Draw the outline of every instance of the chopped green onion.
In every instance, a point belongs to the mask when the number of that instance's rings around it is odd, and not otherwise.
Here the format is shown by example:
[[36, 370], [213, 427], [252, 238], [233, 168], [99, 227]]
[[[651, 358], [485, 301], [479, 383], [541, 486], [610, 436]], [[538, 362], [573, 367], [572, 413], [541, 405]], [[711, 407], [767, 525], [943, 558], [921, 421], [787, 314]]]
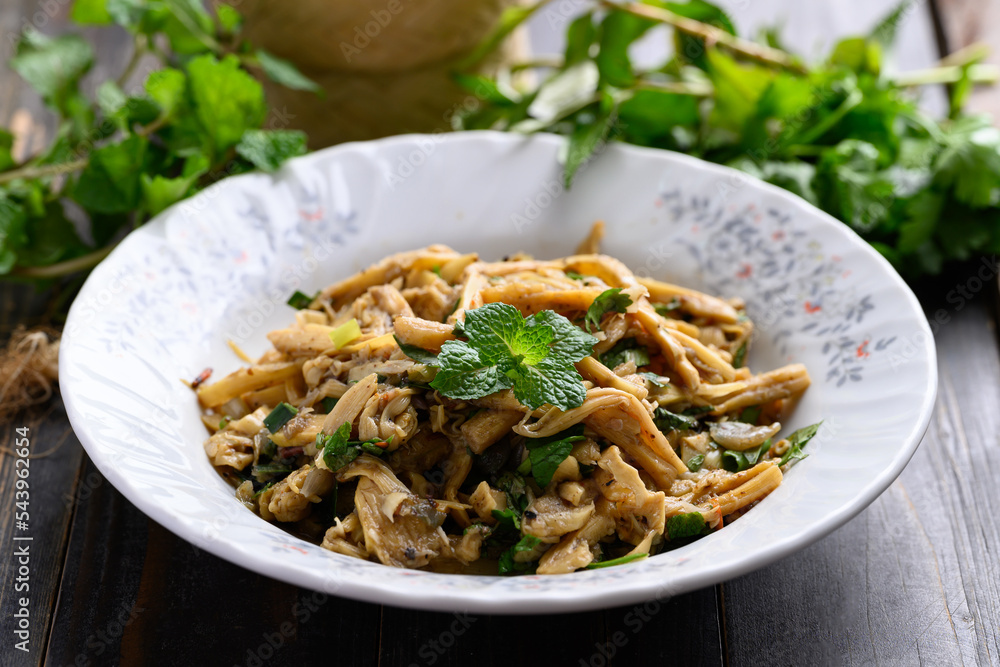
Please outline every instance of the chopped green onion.
[[296, 290], [287, 301], [287, 304], [292, 307], [299, 310], [305, 309], [309, 307], [318, 294], [311, 297], [305, 294], [300, 291]]
[[362, 333], [357, 320], [352, 318], [351, 320], [331, 331], [329, 335], [335, 349], [340, 349], [352, 341], [360, 337]]
[[275, 433], [296, 415], [298, 414], [298, 410], [287, 403], [282, 402], [269, 413], [262, 422], [270, 433]]

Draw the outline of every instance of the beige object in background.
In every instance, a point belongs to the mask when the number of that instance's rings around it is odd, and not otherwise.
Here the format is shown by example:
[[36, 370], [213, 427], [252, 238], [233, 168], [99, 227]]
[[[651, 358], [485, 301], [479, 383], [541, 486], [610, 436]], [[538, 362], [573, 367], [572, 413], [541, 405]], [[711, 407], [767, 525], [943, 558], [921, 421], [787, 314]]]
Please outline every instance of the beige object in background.
[[[471, 51], [490, 31], [504, 9], [519, 0], [300, 0], [292, 3], [275, 0], [225, 0], [245, 15], [244, 35], [249, 41], [293, 62], [326, 91], [326, 98], [265, 82], [269, 101], [276, 111], [275, 124], [307, 131], [312, 149], [346, 141], [369, 139], [406, 132], [429, 132], [450, 130], [450, 115], [471, 97], [453, 82], [450, 75], [456, 62]], [[524, 37], [514, 36], [492, 60], [492, 64], [526, 50]]]

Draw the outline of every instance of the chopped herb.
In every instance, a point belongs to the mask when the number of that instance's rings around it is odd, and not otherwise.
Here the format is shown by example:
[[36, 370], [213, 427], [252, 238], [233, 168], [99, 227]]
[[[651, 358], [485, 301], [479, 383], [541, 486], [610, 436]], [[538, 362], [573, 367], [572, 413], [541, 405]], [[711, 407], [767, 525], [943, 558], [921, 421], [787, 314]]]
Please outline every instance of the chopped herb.
[[270, 464], [254, 465], [252, 468], [252, 475], [261, 482], [265, 478], [276, 476], [285, 476], [293, 471], [293, 467], [287, 464], [271, 463]]
[[218, 426], [218, 430], [222, 430], [223, 429], [232, 421], [230, 416], [226, 416], [220, 421]]
[[262, 448], [261, 452], [265, 457], [272, 458], [276, 456], [278, 449], [277, 445], [269, 438]]
[[713, 410], [715, 406], [709, 405], [704, 406], [693, 406], [684, 410], [681, 414], [685, 416], [696, 416], [704, 414]]
[[401, 342], [398, 337], [394, 335], [394, 338], [401, 351], [407, 356], [417, 362], [423, 364], [430, 366], [438, 366], [438, 355], [419, 347]]
[[744, 366], [745, 359], [747, 351], [747, 342], [744, 342], [737, 350], [733, 357], [733, 368], [739, 368]]
[[646, 349], [633, 338], [629, 338], [620, 341], [603, 355], [601, 359], [602, 363], [609, 368], [613, 369], [622, 364], [632, 360], [638, 369], [651, 363], [650, 355]]
[[581, 274], [574, 271], [565, 271], [565, 275], [572, 280], [576, 280], [581, 281], [585, 279], [585, 276]]
[[381, 440], [371, 440], [360, 443], [359, 448], [367, 453], [377, 456], [381, 456], [385, 453], [388, 443]]
[[263, 423], [270, 433], [275, 433], [296, 415], [298, 414], [298, 410], [294, 407], [287, 403], [281, 402], [264, 418]]
[[624, 556], [610, 560], [593, 562], [587, 565], [584, 569], [597, 569], [619, 565], [647, 558], [649, 554], [629, 554]]
[[359, 454], [358, 448], [349, 446], [348, 442], [352, 426], [350, 422], [344, 422], [333, 435], [327, 436], [321, 432], [317, 435], [316, 444], [317, 449], [323, 451], [323, 460], [329, 470], [336, 471], [351, 463]]
[[256, 499], [267, 490], [276, 484], [272, 481], [267, 483], [252, 495], [253, 498]]
[[800, 460], [805, 458], [809, 455], [803, 453], [802, 449], [815, 435], [823, 422], [805, 427], [794, 432], [786, 439], [789, 441], [789, 448], [779, 462], [779, 466], [783, 466], [794, 460]]
[[323, 409], [326, 414], [330, 413], [336, 405], [340, 398], [335, 397], [331, 397], [329, 396], [322, 399], [321, 404]]
[[519, 465], [516, 469], [517, 472], [523, 475], [529, 475], [531, 472], [531, 461], [530, 457], [526, 457]]
[[724, 449], [721, 458], [723, 468], [730, 472], [739, 472], [747, 469], [751, 467], [764, 457], [772, 445], [771, 439], [769, 439], [757, 447], [742, 451]]
[[493, 303], [466, 312], [464, 324], [456, 333], [468, 337], [467, 341], [449, 341], [444, 344], [438, 359], [439, 371], [430, 385], [446, 396], [465, 400], [479, 398], [510, 388], [522, 404], [533, 409], [548, 404], [567, 410], [581, 405], [587, 394], [581, 378], [573, 365], [590, 354], [597, 339], [581, 330], [564, 317], [546, 309], [525, 319], [514, 305]]
[[432, 268], [432, 272], [439, 277], [441, 277], [441, 266], [439, 265], [434, 265]]
[[751, 406], [744, 409], [740, 414], [738, 418], [738, 421], [751, 424], [756, 425], [759, 420], [762, 410], [761, 406]]
[[654, 373], [648, 372], [637, 373], [656, 386], [661, 387], [667, 387], [669, 384], [669, 378], [664, 377]]
[[491, 513], [493, 517], [498, 523], [498, 528], [504, 528], [519, 531], [521, 530], [521, 517], [520, 513], [510, 508], [502, 510], [493, 509]]
[[498, 565], [498, 570], [500, 575], [505, 575], [531, 573], [537, 568], [537, 563], [533, 562], [519, 562], [514, 559], [515, 554], [533, 551], [541, 541], [539, 538], [530, 535], [526, 535], [508, 550], [501, 555]]
[[631, 298], [626, 294], [621, 294], [623, 288], [613, 288], [606, 290], [596, 297], [588, 309], [584, 320], [587, 331], [591, 332], [596, 329], [600, 330], [600, 322], [604, 315], [612, 312], [625, 313], [628, 306], [633, 303]]
[[362, 333], [357, 320], [352, 318], [352, 319], [330, 332], [329, 336], [333, 344], [334, 349], [340, 349], [352, 341], [360, 337]]
[[506, 494], [507, 502], [507, 507], [516, 510], [518, 514], [524, 511], [531, 499], [527, 495], [528, 486], [526, 481], [522, 475], [516, 472], [504, 472], [496, 481], [495, 486]]
[[288, 305], [298, 310], [307, 309], [315, 299], [319, 293], [311, 297], [300, 291], [296, 290], [287, 301]]
[[700, 422], [693, 417], [681, 414], [673, 413], [661, 407], [655, 410], [654, 415], [654, 422], [660, 431], [665, 432], [676, 430], [700, 430], [701, 426]]
[[572, 443], [583, 439], [583, 424], [577, 424], [567, 430], [551, 436], [535, 439], [526, 439], [525, 446], [529, 452], [529, 459], [531, 466], [531, 474], [535, 481], [540, 487], [545, 488], [550, 482], [556, 470], [570, 454], [572, 450]]
[[692, 472], [696, 472], [702, 468], [700, 467], [704, 464], [705, 456], [702, 454], [697, 454], [690, 459], [687, 463], [688, 470]]
[[701, 513], [699, 511], [671, 516], [666, 523], [666, 536], [671, 540], [701, 535], [706, 530], [707, 526]]
[[666, 317], [670, 317], [670, 313], [679, 309], [682, 305], [680, 300], [675, 297], [665, 304], [654, 304], [654, 310], [660, 315]]

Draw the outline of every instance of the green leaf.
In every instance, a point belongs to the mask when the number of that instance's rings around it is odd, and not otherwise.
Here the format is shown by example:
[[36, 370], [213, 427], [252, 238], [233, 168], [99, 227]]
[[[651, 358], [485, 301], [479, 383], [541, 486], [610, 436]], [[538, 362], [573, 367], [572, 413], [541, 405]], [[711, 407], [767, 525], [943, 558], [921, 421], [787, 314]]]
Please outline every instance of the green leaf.
[[599, 51], [595, 59], [599, 71], [602, 84], [623, 88], [631, 86], [636, 79], [628, 52], [630, 46], [656, 23], [650, 20], [637, 17], [623, 12], [610, 11], [600, 24]]
[[246, 131], [236, 147], [236, 153], [250, 162], [259, 169], [266, 172], [275, 172], [290, 158], [303, 155], [307, 152], [306, 143], [306, 136], [303, 132], [295, 130], [252, 130]]
[[669, 378], [664, 377], [650, 372], [641, 372], [637, 374], [643, 377], [657, 387], [665, 387], [669, 386]]
[[15, 166], [16, 162], [13, 157], [12, 150], [14, 139], [13, 134], [4, 129], [0, 128], [0, 172], [8, 170]]
[[537, 122], [538, 126], [543, 127], [575, 112], [593, 102], [598, 83], [598, 72], [592, 61], [584, 61], [556, 74], [544, 83], [526, 110]]
[[298, 414], [298, 409], [285, 402], [281, 402], [264, 418], [263, 423], [265, 427], [270, 433], [274, 434]]
[[157, 215], [165, 209], [186, 198], [191, 192], [200, 177], [209, 170], [208, 159], [199, 153], [186, 160], [182, 174], [177, 177], [171, 178], [159, 175], [150, 176], [144, 173], [141, 178], [142, 198], [141, 208], [151, 216]]
[[744, 366], [747, 352], [748, 341], [744, 341], [739, 348], [738, 348], [733, 356], [733, 368], [740, 368]]
[[438, 356], [429, 351], [410, 344], [402, 343], [394, 334], [394, 338], [401, 351], [407, 356], [417, 362], [430, 366], [439, 366]]
[[108, 13], [106, 0], [75, 0], [73, 6], [70, 17], [73, 22], [82, 25], [106, 25], [112, 22], [110, 14]]
[[567, 31], [564, 55], [564, 66], [570, 66], [578, 62], [589, 59], [589, 52], [597, 37], [597, 30], [594, 24], [592, 12], [586, 12], [572, 21]]
[[855, 37], [841, 40], [836, 45], [829, 59], [830, 65], [846, 67], [857, 73], [870, 73], [878, 76], [881, 64], [881, 48], [878, 42], [869, 40], [863, 37]]
[[540, 544], [541, 540], [535, 536], [529, 535], [525, 535], [514, 545], [508, 550], [501, 555], [498, 561], [498, 573], [501, 575], [524, 574], [533, 572], [538, 565], [534, 562], [519, 562], [514, 559], [515, 554], [525, 552], [531, 552]]
[[674, 430], [699, 430], [701, 426], [699, 421], [695, 417], [678, 414], [669, 411], [665, 408], [659, 407], [655, 410], [654, 417], [654, 422], [658, 429], [665, 433]]
[[633, 303], [629, 295], [621, 293], [623, 288], [613, 288], [606, 290], [596, 297], [588, 309], [585, 318], [586, 331], [591, 332], [595, 329], [600, 329], [600, 321], [606, 313], [625, 313], [628, 306]]
[[466, 90], [474, 94], [481, 99], [502, 106], [508, 106], [514, 104], [514, 100], [502, 91], [499, 84], [485, 76], [479, 75], [459, 73], [453, 73], [452, 76], [456, 82]]
[[476, 47], [454, 67], [459, 71], [467, 71], [472, 69], [497, 49], [504, 40], [520, 25], [532, 16], [535, 12], [546, 4], [548, 0], [542, 0], [529, 5], [516, 5], [505, 8], [490, 34], [485, 37]]
[[247, 130], [258, 128], [265, 119], [267, 111], [262, 87], [250, 74], [240, 68], [237, 56], [230, 55], [220, 60], [210, 55], [202, 55], [191, 60], [187, 67], [190, 93], [197, 119], [205, 133], [215, 161], [238, 144]]
[[77, 89], [79, 81], [89, 70], [93, 63], [93, 51], [89, 43], [80, 36], [71, 34], [48, 38], [33, 30], [24, 33], [17, 50], [17, 55], [9, 60], [8, 64], [38, 92], [49, 106], [65, 115], [71, 115], [70, 105], [74, 99], [80, 97]]
[[611, 369], [615, 368], [619, 365], [630, 361], [634, 362], [637, 368], [649, 365], [651, 360], [648, 350], [633, 338], [627, 338], [620, 341], [609, 350], [602, 355], [601, 360], [604, 365]]
[[906, 206], [907, 219], [900, 225], [897, 246], [899, 253], [914, 253], [924, 244], [931, 240], [940, 220], [944, 204], [944, 198], [941, 193], [930, 190], [925, 190], [916, 195]]
[[27, 212], [22, 205], [0, 192], [0, 275], [8, 274], [17, 263], [18, 253], [28, 242], [26, 231], [27, 217]]
[[18, 266], [46, 266], [83, 253], [85, 248], [79, 239], [72, 223], [67, 218], [61, 201], [55, 201], [46, 203], [42, 210], [28, 219], [25, 227], [27, 239], [24, 247], [18, 251]]
[[[669, 2], [665, 4], [668, 9], [679, 15], [713, 25], [735, 36], [736, 30], [728, 15], [719, 7], [703, 0], [690, 0], [684, 3]], [[704, 39], [675, 30], [674, 35], [675, 51], [680, 58], [702, 69], [706, 69], [707, 65], [706, 55], [708, 51]]]
[[581, 405], [586, 393], [580, 376], [573, 364], [589, 354], [596, 339], [580, 330], [563, 317], [551, 311], [543, 311], [524, 319], [516, 308], [508, 304], [494, 303], [466, 312], [461, 334], [468, 337], [468, 341], [449, 341], [444, 344], [438, 359], [439, 371], [430, 385], [449, 397], [468, 400], [482, 397], [510, 387], [520, 403], [535, 409], [548, 402], [564, 410]]
[[671, 540], [701, 535], [706, 530], [707, 526], [701, 513], [699, 511], [671, 516], [666, 522], [666, 536]]
[[155, 101], [162, 111], [163, 116], [168, 119], [173, 118], [186, 102], [186, 88], [187, 78], [184, 72], [169, 67], [151, 72], [144, 85], [145, 89], [150, 98]]
[[241, 13], [229, 5], [219, 3], [215, 5], [215, 11], [217, 20], [222, 32], [231, 35], [238, 33], [242, 27], [243, 21], [243, 17]]
[[615, 566], [624, 564], [647, 558], [649, 554], [627, 554], [627, 555], [617, 558], [605, 561], [601, 561], [593, 562], [584, 567], [586, 569], [597, 569]]
[[653, 90], [638, 90], [619, 105], [618, 117], [624, 140], [635, 144], [668, 147], [676, 146], [674, 129], [678, 126], [694, 126], [700, 121], [699, 101], [697, 97]]
[[273, 81], [291, 89], [308, 91], [323, 95], [324, 91], [317, 83], [307, 77], [291, 62], [273, 55], [263, 49], [257, 49], [256, 56], [265, 74]]
[[166, 36], [173, 51], [178, 54], [188, 56], [202, 54], [215, 50], [218, 46], [214, 37], [215, 25], [201, 0], [162, 0], [156, 3], [149, 3], [136, 8], [137, 2], [130, 0], [124, 4], [131, 5], [129, 9], [132, 14], [130, 21], [134, 22], [137, 11], [145, 10], [141, 15], [141, 30], [151, 35], [161, 33]]
[[810, 426], [805, 427], [794, 432], [788, 436], [789, 448], [779, 462], [779, 466], [783, 466], [794, 460], [801, 460], [808, 456], [801, 451], [805, 445], [815, 436], [823, 422], [819, 422]]
[[990, 126], [984, 118], [971, 118], [958, 122], [947, 136], [946, 146], [939, 156], [936, 165], [935, 184], [953, 189], [956, 199], [973, 207], [996, 206], [1000, 201], [1000, 131]]
[[715, 90], [715, 103], [709, 117], [711, 123], [721, 129], [740, 132], [748, 120], [754, 113], [761, 97], [771, 84], [777, 74], [773, 71], [760, 66], [739, 63], [727, 55], [716, 50], [709, 50], [708, 55], [708, 74]]
[[878, 22], [870, 33], [869, 38], [880, 43], [883, 47], [888, 48], [894, 45], [898, 32], [899, 27], [906, 15], [912, 4], [912, 0], [903, 0], [891, 10]]
[[350, 446], [348, 442], [350, 437], [352, 426], [350, 422], [344, 422], [333, 435], [325, 436], [322, 432], [317, 435], [316, 447], [323, 452], [323, 459], [328, 469], [335, 472], [349, 464], [359, 455], [359, 448]]
[[[110, 17], [115, 23], [128, 29], [134, 33], [142, 29], [141, 23], [150, 11], [150, 6], [147, 5], [144, 0], [105, 0], [107, 11]], [[156, 28], [150, 27], [150, 32]]]
[[703, 464], [705, 459], [705, 455], [701, 454], [697, 454], [690, 459], [687, 463], [687, 467], [690, 472], [696, 472], [700, 469]]
[[592, 112], [582, 111], [577, 117], [577, 123], [570, 137], [564, 174], [564, 184], [567, 189], [571, 187], [575, 174], [593, 155], [606, 140], [616, 121], [616, 114], [613, 101], [610, 94], [604, 93], [601, 101], [597, 104]]
[[761, 406], [751, 406], [744, 409], [740, 414], [737, 421], [755, 425], [758, 423], [762, 410]]
[[73, 188], [73, 198], [84, 208], [95, 212], [109, 214], [130, 212], [138, 207], [141, 195], [141, 176], [144, 170], [148, 141], [140, 136], [131, 136], [119, 143], [107, 145], [91, 153], [89, 162]]
[[573, 447], [572, 443], [585, 439], [583, 435], [583, 424], [578, 424], [567, 430], [551, 436], [534, 439], [530, 438], [525, 440], [525, 446], [528, 450], [532, 476], [538, 485], [544, 489], [551, 481], [556, 470], [570, 454]]

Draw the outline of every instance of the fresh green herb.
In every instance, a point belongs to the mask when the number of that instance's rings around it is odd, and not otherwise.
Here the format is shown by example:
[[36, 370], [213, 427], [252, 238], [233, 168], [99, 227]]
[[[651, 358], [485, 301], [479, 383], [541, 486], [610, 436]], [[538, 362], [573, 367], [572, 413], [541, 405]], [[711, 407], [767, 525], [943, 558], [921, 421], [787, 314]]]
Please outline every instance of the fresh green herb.
[[407, 356], [417, 362], [423, 364], [430, 366], [438, 366], [438, 356], [429, 351], [423, 349], [409, 344], [403, 343], [394, 334], [394, 338], [401, 351]]
[[432, 267], [432, 272], [439, 277], [441, 276], [441, 267], [440, 265], [436, 265]]
[[577, 272], [569, 270], [571, 271], [565, 271], [565, 275], [569, 278], [573, 280], [583, 281], [585, 278], [585, 276]]
[[498, 564], [498, 570], [500, 575], [504, 575], [533, 573], [537, 567], [537, 563], [533, 562], [519, 562], [514, 559], [514, 556], [519, 553], [531, 552], [540, 544], [541, 540], [535, 536], [529, 535], [525, 535], [515, 544], [500, 556]]
[[620, 341], [609, 350], [602, 355], [601, 360], [603, 364], [609, 368], [613, 369], [621, 364], [631, 361], [639, 368], [651, 364], [651, 359], [649, 353], [640, 343], [633, 338], [628, 338]]
[[580, 406], [586, 394], [582, 379], [573, 364], [589, 355], [597, 340], [551, 310], [524, 318], [516, 308], [507, 304], [493, 303], [466, 312], [460, 335], [467, 337], [467, 341], [449, 341], [444, 344], [438, 359], [439, 371], [430, 385], [446, 396], [466, 400], [478, 398], [509, 388], [521, 403], [533, 409], [547, 403], [565, 410]]
[[252, 468], [252, 475], [259, 481], [275, 476], [279, 476], [283, 477], [292, 472], [294, 468], [288, 464], [271, 463], [255, 465]]
[[518, 517], [523, 512], [530, 502], [527, 483], [522, 474], [508, 471], [501, 474], [499, 478], [495, 482], [494, 486], [504, 492], [506, 497], [508, 510], [512, 510], [516, 512]]
[[693, 406], [683, 410], [681, 414], [684, 416], [696, 416], [704, 414], [712, 411], [714, 407], [710, 405], [704, 406]]
[[673, 413], [659, 406], [654, 413], [654, 422], [658, 429], [663, 432], [667, 432], [675, 430], [701, 430], [701, 423], [695, 418], [687, 415]]
[[287, 403], [281, 402], [264, 418], [263, 423], [270, 433], [275, 433], [296, 415], [298, 414], [298, 410], [294, 407]]
[[[994, 223], [1000, 210], [1000, 134], [989, 117], [963, 115], [962, 109], [974, 84], [997, 79], [996, 71], [981, 65], [984, 49], [966, 49], [935, 69], [895, 74], [883, 66], [883, 54], [891, 47], [898, 13], [890, 14], [869, 34], [836, 42], [827, 58], [808, 66], [780, 46], [773, 30], [768, 45], [739, 38], [724, 10], [708, 1], [617, 3], [594, 0], [580, 4], [581, 16], [567, 23], [565, 56], [531, 86], [495, 94], [512, 72], [501, 67], [494, 79], [482, 77], [459, 79], [482, 103], [456, 119], [462, 129], [499, 129], [514, 132], [553, 132], [567, 137], [564, 165], [566, 182], [610, 140], [685, 152], [709, 161], [732, 166], [799, 195], [851, 226], [905, 274], [939, 273], [943, 262], [996, 252], [1000, 245], [1000, 228]], [[673, 50], [659, 63], [633, 63], [630, 53], [636, 43], [661, 26], [674, 29]], [[949, 81], [949, 117], [938, 121], [925, 117], [913, 88]], [[477, 62], [498, 43], [496, 31], [477, 50]], [[510, 15], [521, 21], [530, 11]]]
[[218, 426], [218, 430], [222, 430], [223, 429], [231, 422], [231, 418], [227, 416], [220, 421]]
[[696, 472], [702, 468], [700, 467], [704, 464], [705, 456], [702, 454], [697, 454], [690, 459], [687, 463], [688, 470], [692, 472]]
[[794, 432], [788, 436], [789, 447], [784, 456], [780, 459], [779, 466], [783, 466], [795, 460], [800, 460], [805, 458], [809, 455], [803, 453], [802, 449], [816, 434], [823, 421], [809, 426], [805, 427]]
[[730, 472], [739, 472], [747, 469], [751, 467], [764, 457], [771, 447], [773, 442], [769, 439], [757, 447], [742, 451], [724, 449], [721, 458], [723, 468]]
[[593, 562], [584, 567], [586, 569], [597, 569], [619, 565], [647, 558], [649, 554], [629, 554], [624, 556], [610, 560]]
[[267, 483], [254, 493], [252, 497], [256, 499], [269, 489], [274, 486], [275, 482], [272, 481]]
[[744, 366], [747, 350], [747, 342], [743, 342], [737, 350], [733, 357], [733, 368], [739, 368]]
[[664, 317], [671, 317], [671, 314], [681, 307], [681, 301], [675, 297], [665, 304], [659, 304], [661, 303], [654, 304], [654, 310], [660, 315]]
[[700, 511], [671, 516], [666, 522], [666, 536], [671, 540], [701, 535], [706, 531], [707, 525]]
[[[289, 158], [305, 152], [305, 136], [297, 131], [263, 128], [268, 112], [262, 85], [250, 72], [262, 66], [266, 74], [289, 86], [309, 81], [286, 62], [279, 72], [265, 62], [266, 56], [238, 37], [239, 13], [227, 6], [211, 14], [200, 1], [79, 0], [73, 4], [72, 19], [81, 26], [119, 24], [134, 37], [134, 55], [117, 80], [98, 82], [94, 96], [86, 95], [83, 81], [95, 59], [91, 44], [76, 33], [48, 38], [32, 28], [23, 32], [8, 63], [40, 96], [57, 118], [57, 127], [50, 145], [20, 164], [11, 155], [10, 133], [0, 129], [0, 276], [44, 280], [89, 270], [106, 256], [123, 231], [140, 225], [159, 212], [228, 176], [258, 169], [272, 171]], [[141, 89], [124, 91], [138, 65], [153, 55], [162, 67], [150, 73]], [[77, 234], [75, 223], [83, 222], [86, 234]]]
[[751, 406], [744, 409], [740, 414], [737, 421], [756, 425], [758, 423], [762, 410], [761, 406]]
[[648, 372], [637, 373], [656, 386], [661, 387], [665, 387], [669, 386], [669, 379], [654, 373]]
[[261, 454], [265, 457], [269, 459], [273, 459], [277, 455], [278, 449], [277, 444], [272, 440], [269, 437], [267, 441], [263, 446], [261, 450]]
[[505, 528], [511, 530], [515, 530], [519, 532], [521, 529], [521, 513], [511, 508], [507, 508], [503, 510], [498, 510], [494, 509], [491, 513], [493, 517], [498, 523], [498, 528]]
[[311, 297], [305, 294], [300, 291], [296, 290], [287, 301], [288, 305], [296, 309], [300, 310], [308, 308], [318, 294]]
[[604, 315], [611, 312], [620, 313], [625, 313], [628, 306], [632, 304], [632, 300], [628, 294], [621, 294], [623, 288], [613, 288], [606, 290], [596, 297], [588, 309], [584, 320], [587, 331], [592, 332], [600, 329], [600, 322]]
[[383, 456], [386, 452], [385, 448], [379, 447], [376, 443], [381, 441], [374, 439], [363, 442], [349, 440], [352, 428], [351, 422], [344, 422], [334, 434], [328, 436], [321, 432], [317, 435], [316, 442], [317, 449], [323, 452], [323, 460], [329, 470], [336, 471], [349, 464], [362, 453], [366, 453], [376, 456]]
[[323, 398], [321, 402], [322, 407], [324, 412], [328, 414], [333, 410], [340, 398], [332, 397], [328, 396]]
[[577, 424], [567, 430], [551, 436], [534, 439], [526, 439], [525, 446], [528, 450], [532, 477], [540, 487], [545, 488], [550, 482], [556, 470], [570, 454], [573, 447], [572, 443], [584, 439], [582, 424]]

